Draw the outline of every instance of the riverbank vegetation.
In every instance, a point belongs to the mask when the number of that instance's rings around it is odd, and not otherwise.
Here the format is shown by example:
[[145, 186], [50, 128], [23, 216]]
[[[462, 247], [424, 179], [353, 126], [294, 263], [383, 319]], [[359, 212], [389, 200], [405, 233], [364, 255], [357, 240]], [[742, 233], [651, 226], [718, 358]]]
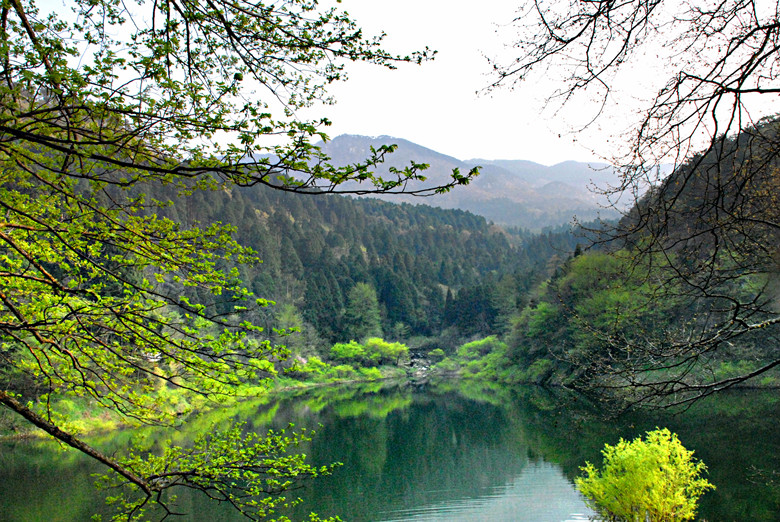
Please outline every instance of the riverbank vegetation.
[[575, 251], [528, 291], [512, 316], [506, 332], [480, 357], [461, 346], [433, 368], [510, 383], [538, 383], [572, 386], [633, 404], [682, 405], [732, 386], [780, 387], [776, 346], [780, 289], [776, 193], [778, 119], [770, 119], [731, 138], [724, 138], [717, 151], [696, 156], [668, 177], [662, 185], [648, 192], [619, 223], [591, 230], [593, 247]]

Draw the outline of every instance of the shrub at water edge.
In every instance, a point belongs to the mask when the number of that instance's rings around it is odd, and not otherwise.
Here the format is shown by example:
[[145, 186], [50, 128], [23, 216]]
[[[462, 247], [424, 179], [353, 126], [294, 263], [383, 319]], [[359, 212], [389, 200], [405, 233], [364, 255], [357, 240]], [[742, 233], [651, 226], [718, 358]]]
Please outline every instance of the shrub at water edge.
[[707, 470], [704, 463], [693, 459], [693, 452], [685, 449], [676, 435], [665, 428], [647, 432], [645, 440], [640, 437], [629, 442], [622, 439], [614, 447], [607, 444], [602, 452], [604, 457], [603, 468], [599, 470], [588, 462], [581, 469], [586, 476], [576, 478], [575, 483], [580, 492], [585, 496], [589, 505], [605, 520], [613, 522], [674, 522], [692, 520], [695, 515], [699, 497], [709, 489], [716, 488], [700, 475]]

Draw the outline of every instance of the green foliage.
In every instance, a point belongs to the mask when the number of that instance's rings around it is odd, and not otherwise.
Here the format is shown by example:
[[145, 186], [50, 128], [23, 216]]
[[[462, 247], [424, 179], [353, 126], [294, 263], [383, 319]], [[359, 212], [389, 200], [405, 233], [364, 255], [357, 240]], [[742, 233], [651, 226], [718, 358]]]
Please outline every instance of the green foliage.
[[[651, 335], [661, 336], [674, 319], [679, 303], [671, 298], [661, 303], [656, 301], [657, 286], [664, 266], [664, 259], [639, 262], [630, 251], [622, 250], [608, 254], [598, 251], [579, 255], [567, 261], [559, 272], [545, 285], [540, 288], [539, 302], [524, 308], [514, 321], [508, 341], [510, 361], [520, 368], [523, 380], [527, 382], [554, 380], [558, 382], [577, 381], [582, 384], [596, 376], [601, 361], [618, 370], [632, 365], [631, 346]], [[537, 365], [538, 360], [549, 361]], [[550, 368], [552, 359], [556, 363]]]
[[319, 337], [314, 329], [309, 323], [305, 322], [302, 315], [296, 306], [290, 303], [278, 304], [275, 311], [275, 323], [279, 329], [273, 329], [277, 334], [277, 342], [286, 346], [292, 354], [307, 356], [317, 354], [323, 341]]
[[343, 364], [345, 365], [338, 365], [333, 367], [333, 369], [328, 373], [337, 379], [349, 379], [353, 378], [358, 374], [355, 368], [349, 365]]
[[466, 359], [476, 359], [484, 356], [491, 352], [506, 349], [506, 345], [502, 342], [498, 340], [496, 336], [490, 336], [483, 339], [467, 343], [458, 348], [457, 353], [458, 357]]
[[[197, 437], [189, 449], [171, 445], [160, 454], [131, 454], [122, 459], [123, 466], [137, 475], [146, 477], [153, 491], [184, 489], [189, 488], [208, 490], [211, 498], [231, 504], [241, 513], [253, 520], [263, 519], [276, 515], [279, 509], [289, 507], [299, 502], [296, 498], [289, 499], [281, 494], [301, 480], [330, 474], [335, 465], [316, 467], [305, 464], [305, 456], [291, 451], [311, 438], [303, 431], [289, 436], [284, 430], [260, 435], [253, 433], [243, 434], [241, 424], [224, 431], [207, 430]], [[113, 490], [120, 487], [120, 493], [109, 498], [109, 503], [116, 505], [119, 513], [114, 520], [141, 520], [149, 517], [147, 511], [157, 509], [168, 510], [167, 502], [159, 496], [151, 499], [143, 496], [139, 498], [135, 486], [127, 486], [123, 476], [114, 475], [103, 479], [99, 486]]]
[[559, 309], [552, 303], [545, 301], [540, 303], [535, 308], [529, 308], [523, 311], [525, 315], [523, 318], [528, 336], [531, 337], [542, 336], [550, 332], [557, 318], [556, 316], [560, 313]]
[[434, 363], [437, 363], [441, 361], [445, 358], [445, 352], [440, 348], [435, 348], [427, 353], [427, 357]]
[[373, 368], [359, 368], [358, 372], [362, 379], [369, 380], [375, 380], [382, 379], [383, 375], [380, 369], [371, 367]]
[[[492, 380], [499, 380], [506, 371], [508, 362], [507, 355], [507, 345], [495, 336], [489, 336], [483, 339], [470, 342], [460, 346], [453, 357], [447, 357], [434, 364], [434, 370], [448, 373], [459, 371], [462, 376], [472, 378]], [[443, 350], [440, 355], [444, 355]]]
[[[330, 382], [347, 379], [352, 380], [363, 380], [368, 381], [381, 379], [385, 377], [383, 373], [379, 368], [371, 367], [354, 367], [359, 365], [362, 358], [358, 359], [347, 355], [343, 360], [349, 364], [345, 364], [333, 366], [323, 361], [318, 356], [311, 356], [306, 360], [305, 364], [298, 365], [292, 377], [308, 382]], [[348, 351], [352, 348], [348, 345], [344, 345]]]
[[599, 470], [590, 463], [581, 468], [585, 475], [576, 479], [575, 484], [591, 505], [605, 520], [616, 522], [674, 522], [694, 519], [699, 498], [706, 491], [715, 487], [700, 475], [706, 471], [706, 466], [693, 458], [693, 452], [685, 449], [676, 436], [667, 429], [657, 429], [646, 433], [646, 439], [638, 438], [629, 442], [622, 439], [614, 447], [607, 444], [602, 452], [604, 457], [603, 467]]
[[554, 363], [548, 359], [537, 359], [528, 367], [525, 378], [523, 380], [524, 382], [539, 383], [545, 382], [554, 369]]
[[406, 345], [397, 342], [393, 343], [388, 342], [380, 338], [373, 337], [366, 340], [365, 344], [360, 344], [353, 340], [348, 343], [336, 343], [331, 349], [331, 358], [337, 361], [368, 367], [389, 364], [397, 365], [402, 358], [408, 356], [409, 349]]
[[382, 335], [380, 312], [379, 305], [376, 292], [371, 285], [364, 283], [357, 283], [349, 292], [347, 299], [347, 304], [344, 317], [346, 333], [347, 337], [350, 337], [361, 340], [368, 338]]
[[379, 338], [374, 337], [366, 340], [365, 345], [365, 351], [369, 361], [376, 364], [393, 364], [397, 365], [401, 359], [408, 356], [409, 348], [404, 344], [397, 342], [391, 343]]
[[366, 351], [364, 346], [353, 340], [348, 343], [336, 343], [331, 347], [330, 356], [333, 359], [337, 361], [359, 363], [366, 360]]
[[434, 365], [434, 369], [438, 372], [453, 373], [458, 371], [462, 367], [459, 363], [452, 358], [446, 357]]

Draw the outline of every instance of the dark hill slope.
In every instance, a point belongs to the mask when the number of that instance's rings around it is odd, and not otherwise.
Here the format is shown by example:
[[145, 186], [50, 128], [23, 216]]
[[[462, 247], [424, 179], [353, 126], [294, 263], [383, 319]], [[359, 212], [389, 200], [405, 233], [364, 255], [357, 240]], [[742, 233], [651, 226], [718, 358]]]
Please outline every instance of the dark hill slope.
[[[493, 306], [495, 283], [505, 277], [503, 292], [510, 296], [510, 305], [518, 300], [518, 293], [529, 286], [535, 270], [546, 268], [551, 257], [565, 256], [574, 249], [575, 239], [568, 229], [546, 236], [546, 240], [509, 233], [479, 216], [460, 210], [448, 210], [425, 205], [395, 204], [368, 198], [355, 198], [332, 195], [296, 195], [259, 186], [228, 191], [197, 192], [185, 199], [172, 198], [170, 194], [156, 194], [174, 200], [174, 204], [166, 210], [173, 219], [186, 223], [219, 221], [236, 224], [236, 239], [257, 251], [263, 263], [257, 266], [239, 266], [239, 275], [257, 295], [284, 305], [293, 305], [324, 339], [342, 342], [348, 334], [344, 329], [343, 315], [349, 290], [358, 282], [367, 282], [376, 289], [380, 303], [384, 330], [434, 336], [449, 325], [461, 326], [474, 333], [495, 327], [499, 311]], [[268, 326], [273, 325], [273, 315], [280, 306], [268, 312]], [[534, 246], [526, 252], [523, 242]], [[214, 296], [197, 296], [207, 301]], [[451, 307], [446, 308], [449, 293]]]
[[[374, 200], [325, 195], [294, 195], [259, 186], [218, 192], [197, 192], [188, 198], [177, 200], [167, 211], [171, 217], [184, 223], [221, 221], [235, 224], [237, 239], [257, 251], [264, 263], [253, 267], [239, 267], [241, 277], [257, 295], [284, 304], [294, 304], [323, 337], [341, 341], [343, 312], [348, 291], [358, 282], [369, 282], [378, 292], [386, 329], [401, 324], [412, 333], [429, 333], [438, 329], [442, 322], [447, 289], [457, 292], [461, 288], [475, 286], [485, 277], [510, 272], [517, 265], [517, 249], [510, 244], [507, 234], [481, 217], [460, 210], [445, 210], [424, 205], [395, 204]], [[208, 301], [212, 296], [198, 296]]]

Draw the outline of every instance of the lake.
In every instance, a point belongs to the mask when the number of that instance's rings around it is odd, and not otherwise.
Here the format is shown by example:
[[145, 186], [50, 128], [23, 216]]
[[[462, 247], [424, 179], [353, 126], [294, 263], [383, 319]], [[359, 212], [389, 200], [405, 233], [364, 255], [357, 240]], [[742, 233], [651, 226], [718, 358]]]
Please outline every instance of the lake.
[[[613, 444], [620, 438], [634, 438], [655, 427], [668, 427], [709, 466], [709, 479], [718, 489], [703, 496], [699, 513], [701, 521], [780, 521], [780, 404], [777, 391], [750, 391], [729, 393], [704, 401], [679, 416], [663, 411], [636, 413], [616, 419], [604, 419], [598, 406], [575, 394], [532, 387], [510, 389], [465, 382], [415, 387], [405, 384], [374, 383], [360, 386], [324, 388], [249, 401], [232, 410], [216, 412], [192, 421], [180, 432], [171, 434], [153, 430], [125, 431], [93, 442], [104, 448], [123, 446], [132, 437], [144, 437], [151, 446], [167, 437], [185, 443], [189, 434], [238, 419], [257, 431], [294, 425], [314, 429], [318, 432], [303, 450], [316, 465], [341, 461], [333, 476], [314, 480], [295, 493], [304, 499], [290, 517], [301, 521], [311, 511], [349, 521], [583, 521], [591, 514], [571, 483], [586, 460], [600, 463], [600, 452], [605, 442]], [[101, 493], [95, 492], [90, 474], [101, 469], [74, 451], [58, 451], [54, 443], [4, 442], [0, 448], [0, 521], [80, 521], [104, 510]], [[180, 498], [180, 507], [189, 514], [185, 520], [220, 521], [246, 520], [223, 506], [184, 494]]]

